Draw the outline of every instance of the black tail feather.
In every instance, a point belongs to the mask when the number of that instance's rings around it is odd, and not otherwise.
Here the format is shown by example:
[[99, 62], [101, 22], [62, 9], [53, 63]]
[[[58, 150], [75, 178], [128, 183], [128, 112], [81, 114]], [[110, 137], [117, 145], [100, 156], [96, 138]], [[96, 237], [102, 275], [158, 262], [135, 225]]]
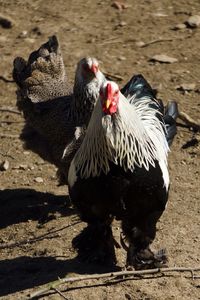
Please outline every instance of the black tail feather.
[[55, 53], [55, 54], [59, 53], [59, 45], [57, 37], [54, 35], [50, 37], [49, 37], [48, 41], [40, 46], [38, 50], [33, 51], [29, 56], [28, 61], [27, 61], [21, 57], [17, 57], [14, 59], [13, 66], [13, 78], [19, 87], [22, 88], [26, 79], [31, 76], [31, 65], [35, 62], [36, 62], [39, 57], [48, 58], [50, 53]]
[[35, 51], [33, 51], [30, 55], [28, 59], [28, 64], [30, 64], [34, 63], [37, 59], [37, 58], [42, 57], [44, 58], [49, 56], [50, 53], [55, 53], [57, 54], [59, 50], [59, 43], [57, 38], [54, 34], [53, 36], [50, 36], [47, 42], [41, 45], [39, 49]]
[[178, 106], [177, 102], [173, 101], [170, 101], [165, 108], [164, 119], [165, 124], [166, 126], [166, 130], [167, 132], [166, 137], [169, 145], [170, 147], [176, 134], [177, 133], [176, 120], [178, 116]]
[[[163, 120], [166, 128], [166, 138], [170, 147], [174, 138], [177, 132], [176, 125], [176, 120], [178, 116], [178, 106], [176, 102], [175, 101], [171, 101], [166, 105], [168, 106], [164, 107], [162, 100], [156, 99], [156, 90], [152, 89], [150, 85], [146, 80], [141, 74], [137, 74], [139, 75], [134, 75], [129, 81], [121, 90], [122, 94], [128, 99], [129, 99], [130, 103], [134, 103], [141, 100], [145, 97], [152, 99], [152, 103], [149, 105], [153, 108], [154, 108], [159, 111], [163, 115], [163, 119], [158, 113], [158, 117], [163, 123]], [[132, 101], [131, 97], [134, 96]]]

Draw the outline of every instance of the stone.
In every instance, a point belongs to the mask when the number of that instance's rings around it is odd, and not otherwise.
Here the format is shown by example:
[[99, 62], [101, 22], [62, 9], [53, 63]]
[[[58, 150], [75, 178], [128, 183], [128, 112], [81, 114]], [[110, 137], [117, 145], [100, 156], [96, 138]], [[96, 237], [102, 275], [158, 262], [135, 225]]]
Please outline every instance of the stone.
[[121, 21], [119, 24], [120, 27], [123, 27], [127, 25], [128, 24], [124, 21]]
[[160, 12], [155, 13], [151, 14], [155, 17], [167, 17], [168, 15], [164, 13]]
[[34, 181], [38, 183], [43, 183], [44, 181], [42, 177], [37, 177], [33, 179], [35, 180]]
[[194, 15], [190, 17], [189, 18], [186, 22], [186, 25], [192, 28], [195, 28], [200, 26], [200, 16], [198, 15]]
[[181, 24], [177, 24], [171, 29], [176, 30], [182, 30], [186, 28], [186, 25], [183, 23], [179, 23]]
[[4, 28], [9, 29], [13, 27], [14, 23], [12, 19], [8, 17], [1, 14], [0, 15], [0, 26]]
[[194, 91], [196, 87], [196, 84], [194, 83], [184, 83], [176, 87], [176, 89], [181, 91], [186, 92]]
[[23, 154], [26, 155], [30, 155], [30, 152], [28, 151], [23, 151]]
[[3, 161], [0, 165], [0, 171], [7, 171], [8, 170], [10, 165], [8, 160]]
[[119, 55], [118, 60], [123, 61], [127, 60], [126, 59], [126, 57], [122, 56], [120, 56]]
[[138, 41], [135, 43], [137, 47], [142, 47], [146, 44], [142, 41]]
[[159, 54], [161, 55], [156, 55], [151, 58], [150, 61], [158, 62], [163, 63], [173, 63], [178, 61], [176, 58], [170, 57], [164, 54]]
[[28, 31], [24, 30], [18, 35], [18, 38], [26, 38], [28, 35]]
[[28, 165], [24, 164], [20, 164], [19, 167], [20, 170], [26, 170], [28, 167]]
[[119, 10], [127, 9], [128, 8], [132, 6], [125, 3], [119, 1], [115, 1], [110, 5], [113, 7]]

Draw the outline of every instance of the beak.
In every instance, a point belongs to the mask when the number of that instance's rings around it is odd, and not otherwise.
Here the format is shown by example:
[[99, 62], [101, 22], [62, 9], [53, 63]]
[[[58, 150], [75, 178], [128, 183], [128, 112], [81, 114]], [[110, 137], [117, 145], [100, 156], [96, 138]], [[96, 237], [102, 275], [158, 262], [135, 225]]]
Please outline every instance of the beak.
[[105, 102], [106, 109], [108, 109], [111, 103], [111, 100], [109, 99], [108, 98]]
[[98, 66], [94, 64], [92, 64], [91, 69], [92, 72], [96, 75], [96, 74], [98, 71]]

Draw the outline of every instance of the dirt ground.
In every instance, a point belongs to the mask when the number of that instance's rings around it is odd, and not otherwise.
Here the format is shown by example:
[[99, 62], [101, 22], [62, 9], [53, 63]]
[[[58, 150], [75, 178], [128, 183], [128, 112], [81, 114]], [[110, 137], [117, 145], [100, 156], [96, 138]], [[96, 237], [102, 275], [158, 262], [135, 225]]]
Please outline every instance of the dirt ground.
[[[200, 28], [191, 29], [187, 27], [177, 30], [172, 30], [176, 24], [183, 23], [192, 15], [200, 14], [200, 0], [167, 0], [163, 1], [153, 0], [124, 0], [128, 7], [121, 10], [111, 6], [113, 2], [109, 0], [59, 0], [55, 1], [29, 0], [0, 0], [0, 13], [13, 20], [14, 25], [11, 29], [0, 28], [0, 108], [7, 106], [14, 108], [16, 103], [15, 84], [4, 79], [12, 79], [12, 61], [17, 56], [27, 57], [33, 49], [37, 49], [51, 34], [56, 34], [60, 41], [67, 72], [71, 81], [73, 81], [76, 63], [82, 56], [91, 55], [100, 59], [102, 71], [114, 75], [118, 75], [118, 83], [122, 86], [133, 74], [142, 73], [153, 86], [158, 89], [158, 95], [166, 102], [171, 99], [177, 100], [180, 109], [196, 120], [200, 120]], [[0, 173], [0, 299], [27, 299], [30, 293], [40, 289], [49, 282], [65, 276], [107, 272], [110, 268], [81, 262], [77, 258], [76, 252], [72, 247], [72, 239], [77, 236], [85, 225], [79, 221], [75, 211], [69, 204], [66, 186], [57, 187], [56, 168], [33, 153], [23, 148], [23, 143], [18, 137], [24, 125], [22, 115], [0, 110], [0, 161], [9, 160], [9, 169]], [[199, 135], [180, 125], [169, 156], [169, 166], [171, 177], [171, 188], [168, 206], [158, 224], [157, 236], [152, 246], [153, 249], [167, 248], [168, 267], [200, 267], [200, 206], [199, 202], [200, 188], [200, 156]], [[138, 278], [113, 284], [112, 281], [91, 281], [74, 283], [60, 287], [67, 300], [98, 299], [127, 299], [156, 300], [160, 299], [193, 300], [200, 299], [200, 277], [192, 280], [190, 273], [170, 273], [166, 276], [150, 276], [144, 279]], [[176, 58], [178, 62], [167, 64], [150, 62], [150, 58], [157, 54], [164, 54]], [[125, 251], [117, 248], [118, 266], [123, 267], [125, 263]], [[197, 86], [190, 91], [178, 91], [177, 86], [191, 83]], [[53, 300], [63, 298], [57, 293], [50, 293], [38, 299]], [[120, 224], [113, 224], [115, 237], [119, 242]], [[139, 42], [145, 42], [147, 47], [141, 47]], [[41, 177], [44, 182], [37, 182], [37, 177]]]

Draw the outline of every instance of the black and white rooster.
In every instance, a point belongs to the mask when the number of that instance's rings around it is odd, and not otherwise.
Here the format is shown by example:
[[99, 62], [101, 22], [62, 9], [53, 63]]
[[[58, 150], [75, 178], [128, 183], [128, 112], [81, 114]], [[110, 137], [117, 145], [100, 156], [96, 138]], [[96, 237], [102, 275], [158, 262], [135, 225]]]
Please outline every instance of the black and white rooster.
[[163, 115], [163, 105], [154, 98], [154, 94], [151, 88], [143, 77], [139, 75], [133, 77], [122, 92], [127, 96], [127, 98], [121, 93], [117, 84], [109, 81], [103, 83], [100, 91], [100, 95], [91, 117], [85, 137], [70, 166], [68, 178], [70, 198], [79, 211], [81, 219], [87, 223], [94, 235], [94, 239], [99, 241], [95, 254], [99, 255], [101, 260], [111, 255], [113, 263], [116, 262], [111, 225], [113, 218], [121, 220], [123, 233], [128, 241], [129, 245], [127, 252], [127, 265], [133, 266], [137, 269], [142, 268], [151, 268], [164, 262], [166, 256], [158, 256], [150, 250], [150, 245], [156, 236], [156, 224], [163, 212], [168, 198], [169, 184], [169, 177], [167, 159], [169, 148], [167, 138], [170, 144], [176, 132], [175, 122], [172, 122], [173, 116], [177, 114], [177, 108], [175, 102], [167, 110], [165, 117], [169, 116], [168, 132], [166, 130]]

